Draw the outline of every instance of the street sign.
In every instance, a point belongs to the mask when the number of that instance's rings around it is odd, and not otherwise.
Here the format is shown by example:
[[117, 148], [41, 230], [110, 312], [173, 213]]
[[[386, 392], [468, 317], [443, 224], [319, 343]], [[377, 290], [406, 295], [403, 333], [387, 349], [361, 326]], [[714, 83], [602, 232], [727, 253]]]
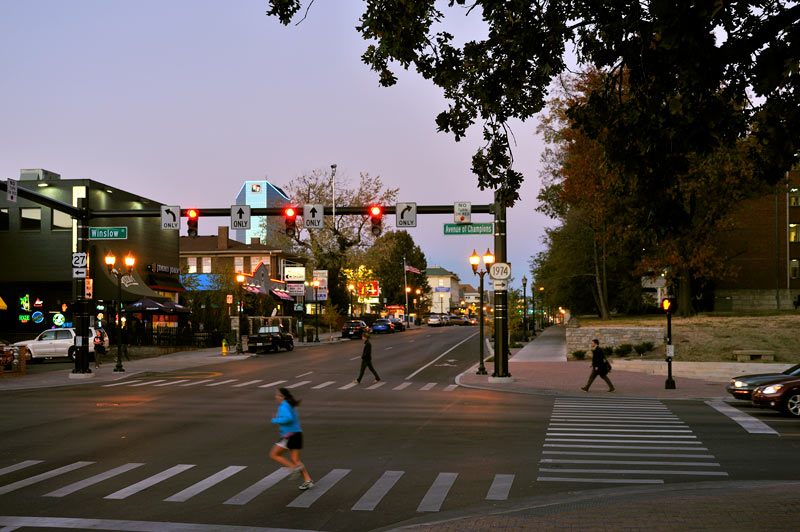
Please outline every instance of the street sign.
[[88, 258], [86, 252], [73, 252], [72, 255], [72, 259], [71, 263], [73, 268], [86, 268], [88, 263]]
[[508, 289], [508, 281], [506, 280], [494, 280], [493, 283], [493, 287], [494, 291], [507, 291]]
[[89, 227], [89, 240], [109, 240], [128, 239], [128, 229], [126, 225], [122, 227]]
[[295, 303], [294, 309], [295, 311], [302, 312], [304, 309], [304, 305], [301, 303], [297, 303], [296, 305]]
[[328, 270], [313, 270], [313, 280], [319, 280], [319, 284], [318, 291], [326, 290], [327, 292], [328, 284]]
[[400, 228], [403, 227], [417, 227], [417, 206], [415, 202], [408, 202], [404, 203], [396, 203], [396, 227]]
[[297, 281], [301, 282], [305, 281], [305, 267], [285, 266], [284, 269], [284, 280], [287, 282], [293, 281], [291, 282]]
[[227, 304], [233, 304], [233, 295], [231, 294], [227, 294], [226, 296], [226, 300]]
[[305, 287], [304, 283], [290, 283], [286, 282], [287, 293], [292, 296], [305, 296]]
[[318, 229], [323, 227], [324, 213], [324, 206], [321, 204], [304, 204], [303, 219], [303, 227], [310, 229]]
[[93, 297], [93, 279], [91, 278], [86, 278], [84, 282], [84, 295], [86, 299], [92, 299]]
[[73, 276], [72, 274], [73, 279], [85, 279], [87, 276], [87, 270], [84, 266], [80, 268], [73, 268]]
[[165, 205], [161, 205], [161, 230], [180, 230], [180, 206], [176, 205], [172, 206]]
[[489, 223], [461, 224], [444, 224], [444, 235], [470, 235], [493, 234], [493, 224]]
[[495, 263], [491, 265], [489, 271], [491, 279], [500, 280], [508, 280], [511, 276], [511, 268], [510, 264], [506, 263]]
[[230, 212], [230, 228], [234, 230], [247, 230], [251, 229], [251, 209], [249, 205], [232, 205]]
[[17, 181], [13, 179], [7, 179], [7, 201], [12, 202], [17, 202], [17, 192], [18, 188]]
[[454, 202], [454, 220], [456, 224], [471, 224], [471, 202]]

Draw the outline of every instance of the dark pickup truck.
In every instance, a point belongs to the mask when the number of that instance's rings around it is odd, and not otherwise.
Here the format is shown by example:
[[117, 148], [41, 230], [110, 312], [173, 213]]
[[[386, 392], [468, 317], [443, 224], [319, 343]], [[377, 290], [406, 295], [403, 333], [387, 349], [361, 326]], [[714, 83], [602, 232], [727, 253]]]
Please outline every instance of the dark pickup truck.
[[269, 326], [263, 326], [258, 329], [257, 333], [249, 336], [247, 343], [247, 348], [248, 352], [257, 352], [262, 351], [267, 352], [271, 350], [278, 351], [283, 347], [288, 351], [292, 351], [294, 347], [292, 334], [286, 331], [282, 325], [271, 325]]

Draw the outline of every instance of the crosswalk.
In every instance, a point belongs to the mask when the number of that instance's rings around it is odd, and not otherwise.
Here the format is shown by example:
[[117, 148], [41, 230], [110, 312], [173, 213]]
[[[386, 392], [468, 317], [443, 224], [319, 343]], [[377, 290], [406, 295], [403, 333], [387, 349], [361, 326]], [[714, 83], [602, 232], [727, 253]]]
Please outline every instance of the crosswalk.
[[575, 398], [556, 398], [542, 451], [538, 481], [604, 484], [663, 484], [665, 480], [681, 477], [701, 477], [716, 478], [728, 476], [691, 429], [658, 400]]
[[[20, 491], [25, 496], [31, 496], [30, 489], [35, 485], [58, 478], [71, 478], [73, 473], [81, 470], [104, 469], [81, 479], [70, 481], [54, 490], [42, 489], [32, 495], [53, 498], [61, 498], [75, 495], [86, 489], [105, 483], [109, 486], [103, 499], [123, 501], [151, 489], [198, 466], [194, 464], [179, 464], [135, 478], [130, 474], [149, 469], [148, 464], [136, 462], [109, 467], [94, 461], [80, 461], [65, 465], [48, 466], [43, 460], [26, 460], [0, 469], [0, 476], [36, 467], [44, 467], [45, 471], [32, 474], [25, 478], [0, 486], [0, 496]], [[230, 506], [241, 506], [251, 503], [262, 504], [264, 499], [260, 497], [292, 474], [289, 469], [281, 467], [243, 489], [238, 490], [224, 485], [226, 481], [249, 468], [232, 464], [212, 473], [201, 480], [187, 485], [175, 493], [163, 499], [163, 502], [176, 503], [186, 502], [202, 494], [213, 491], [219, 504]], [[393, 488], [405, 477], [412, 477], [411, 482], [417, 483], [419, 479], [403, 471], [387, 470], [351, 505], [350, 511], [373, 512], [391, 493]], [[316, 480], [314, 487], [302, 493], [285, 506], [293, 508], [310, 508], [332, 491], [340, 487], [351, 472], [350, 469], [336, 468]], [[420, 513], [438, 512], [453, 489], [459, 476], [458, 472], [439, 472], [420, 498], [416, 511]], [[508, 499], [515, 476], [510, 474], [496, 474], [491, 480], [485, 500], [500, 501]], [[114, 482], [123, 477], [128, 480], [121, 485]]]
[[197, 386], [212, 388], [233, 389], [256, 389], [284, 387], [289, 389], [308, 388], [317, 390], [330, 387], [343, 391], [354, 389], [360, 389], [371, 391], [383, 388], [398, 391], [406, 390], [415, 391], [439, 391], [450, 392], [458, 388], [458, 384], [452, 384], [433, 382], [416, 382], [407, 380], [397, 383], [390, 383], [386, 381], [356, 383], [352, 381], [326, 381], [320, 382], [306, 379], [302, 380], [294, 380], [284, 379], [272, 381], [261, 379], [253, 379], [243, 380], [234, 378], [221, 380], [215, 379], [162, 379], [149, 380], [145, 379], [129, 379], [102, 385], [104, 388], [127, 387], [137, 387], [168, 388], [173, 390]]

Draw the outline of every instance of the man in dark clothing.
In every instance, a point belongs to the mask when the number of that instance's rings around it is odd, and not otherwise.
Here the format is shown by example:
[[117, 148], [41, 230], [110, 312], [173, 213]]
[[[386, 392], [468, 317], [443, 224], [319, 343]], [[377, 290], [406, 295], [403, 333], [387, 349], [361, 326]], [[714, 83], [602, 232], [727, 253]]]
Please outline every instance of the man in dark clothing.
[[608, 392], [614, 392], [615, 389], [612, 383], [607, 376], [608, 371], [607, 362], [603, 353], [599, 346], [599, 341], [595, 338], [592, 342], [592, 371], [586, 386], [581, 388], [584, 392], [588, 392], [591, 385], [596, 377], [598, 376], [606, 382], [609, 387]]
[[372, 349], [369, 339], [369, 333], [364, 332], [362, 336], [364, 342], [364, 346], [361, 359], [362, 359], [359, 377], [354, 382], [360, 384], [361, 380], [363, 377], [366, 368], [369, 368], [375, 378], [376, 382], [380, 382], [380, 378], [371, 363], [372, 357], [371, 353]]

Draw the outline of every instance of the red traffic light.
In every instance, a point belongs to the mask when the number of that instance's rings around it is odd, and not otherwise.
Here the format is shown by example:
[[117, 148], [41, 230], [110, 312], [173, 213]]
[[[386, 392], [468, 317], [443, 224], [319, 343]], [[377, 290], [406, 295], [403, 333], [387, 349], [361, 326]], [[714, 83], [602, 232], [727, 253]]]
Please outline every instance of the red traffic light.
[[370, 215], [373, 217], [377, 217], [382, 215], [382, 207], [377, 205], [370, 207]]
[[382, 206], [378, 205], [371, 205], [368, 211], [372, 225], [372, 230], [373, 235], [378, 236], [382, 233], [382, 220], [383, 210]]
[[192, 237], [196, 237], [198, 234], [198, 224], [199, 212], [195, 209], [187, 209], [187, 230], [188, 236]]
[[287, 235], [292, 236], [296, 233], [296, 225], [297, 209], [292, 206], [286, 206], [283, 211], [283, 215], [286, 228], [285, 231]]

